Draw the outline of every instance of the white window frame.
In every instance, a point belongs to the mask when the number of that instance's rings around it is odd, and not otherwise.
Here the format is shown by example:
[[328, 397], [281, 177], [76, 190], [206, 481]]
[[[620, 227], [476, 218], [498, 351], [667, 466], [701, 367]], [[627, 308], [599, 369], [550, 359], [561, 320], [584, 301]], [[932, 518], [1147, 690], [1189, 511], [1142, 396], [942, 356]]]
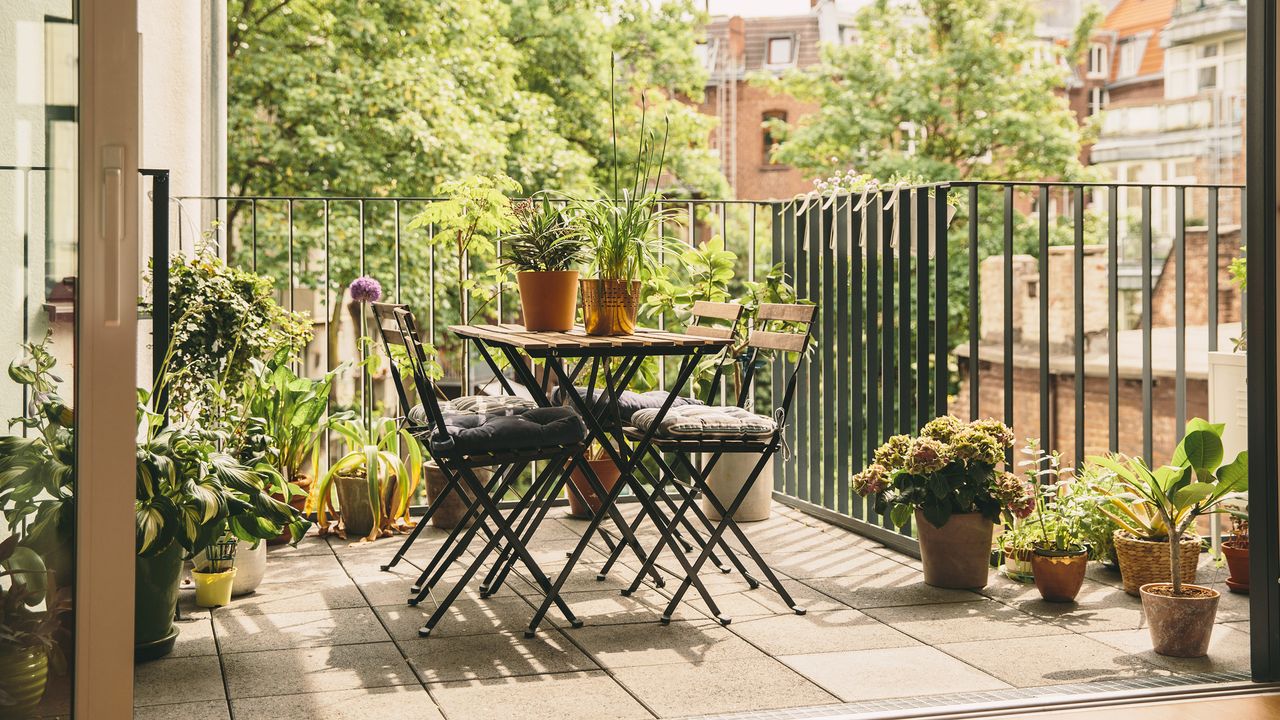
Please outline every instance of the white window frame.
[[[792, 67], [796, 65], [798, 54], [798, 40], [796, 34], [781, 34], [770, 36], [766, 39], [763, 58], [765, 67], [772, 68], [777, 68]], [[790, 50], [789, 57], [786, 61], [780, 62], [773, 62], [772, 55], [772, 49], [774, 41], [787, 41], [790, 45]]]
[[1142, 59], [1145, 49], [1145, 42], [1137, 38], [1133, 38], [1121, 43], [1118, 48], [1116, 75], [1117, 80], [1137, 77], [1141, 68]]
[[[1166, 70], [1165, 99], [1174, 99], [1221, 91], [1243, 90], [1242, 86], [1233, 88], [1229, 86], [1232, 66], [1236, 65], [1235, 74], [1239, 79], [1243, 77], [1241, 70], [1244, 60], [1243, 44], [1238, 42], [1238, 38], [1228, 38], [1205, 43], [1177, 46], [1166, 50]], [[1201, 76], [1204, 70], [1214, 70], [1215, 84], [1206, 88], [1201, 85]], [[1228, 45], [1235, 45], [1239, 52], [1228, 54]], [[1213, 54], [1206, 56], [1205, 49], [1214, 48]]]
[[1087, 67], [1086, 76], [1091, 79], [1105, 79], [1109, 71], [1109, 46], [1105, 43], [1092, 43], [1089, 48], [1087, 60]]
[[1102, 85], [1096, 85], [1090, 88], [1088, 100], [1088, 116], [1094, 116], [1104, 112], [1109, 101], [1109, 93]]

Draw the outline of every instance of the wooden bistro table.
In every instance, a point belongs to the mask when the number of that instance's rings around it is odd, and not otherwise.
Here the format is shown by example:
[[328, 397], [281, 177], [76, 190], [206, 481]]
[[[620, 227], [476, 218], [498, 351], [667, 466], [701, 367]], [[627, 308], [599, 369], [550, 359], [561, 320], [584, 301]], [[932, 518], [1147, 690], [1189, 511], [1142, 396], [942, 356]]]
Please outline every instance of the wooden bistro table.
[[[628, 544], [644, 564], [648, 556], [615, 504], [624, 489], [630, 488], [652, 518], [663, 518], [634, 473], [651, 443], [654, 434], [701, 359], [728, 346], [731, 340], [638, 328], [633, 334], [617, 336], [588, 336], [581, 327], [565, 332], [532, 332], [516, 324], [452, 325], [449, 331], [472, 342], [507, 393], [516, 393], [495, 359], [495, 352], [505, 358], [517, 379], [540, 406], [555, 405], [544, 389], [552, 374], [560, 389], [559, 399], [578, 410], [588, 430], [587, 445], [595, 440], [620, 469], [620, 480], [607, 491], [582, 455], [577, 456], [563, 469], [562, 484], [575, 466], [600, 500], [600, 505], [532, 618], [524, 636], [532, 637], [606, 515], [613, 519], [623, 537], [619, 541]], [[650, 429], [631, 445], [624, 437], [616, 400], [632, 381], [645, 360], [654, 357], [679, 357], [680, 363], [676, 378]], [[485, 584], [492, 590], [501, 582], [505, 569], [499, 559]], [[551, 504], [547, 503], [533, 518], [526, 536], [530, 538]], [[543, 365], [541, 383], [526, 358]], [[586, 398], [577, 387], [585, 373]]]

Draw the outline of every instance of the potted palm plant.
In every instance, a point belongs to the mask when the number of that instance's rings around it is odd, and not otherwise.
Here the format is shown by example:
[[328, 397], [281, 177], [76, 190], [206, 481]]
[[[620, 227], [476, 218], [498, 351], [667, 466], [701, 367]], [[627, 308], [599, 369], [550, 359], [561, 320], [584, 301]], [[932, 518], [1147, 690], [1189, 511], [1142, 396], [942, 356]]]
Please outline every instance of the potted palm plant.
[[1032, 543], [1030, 561], [1034, 582], [1043, 599], [1050, 602], [1074, 602], [1083, 584], [1088, 558], [1088, 551], [1084, 539], [1084, 520], [1088, 513], [1088, 506], [1080, 501], [1081, 496], [1068, 492], [1072, 482], [1063, 476], [1071, 471], [1062, 467], [1058, 452], [1049, 453], [1040, 448], [1037, 440], [1031, 440], [1023, 451], [1031, 457], [1023, 462], [1031, 485], [1037, 490], [1034, 522], [1039, 538]]
[[915, 517], [926, 583], [937, 587], [969, 589], [986, 586], [995, 522], [1001, 518], [1028, 517], [1035, 506], [1032, 490], [1014, 474], [996, 469], [1012, 446], [1014, 433], [1002, 423], [988, 419], [967, 423], [945, 415], [927, 423], [918, 437], [895, 435], [875, 452], [873, 464], [852, 478], [852, 490], [862, 496], [874, 496], [877, 513], [886, 514], [896, 526], [902, 527]]
[[1167, 580], [1143, 583], [1139, 588], [1144, 610], [1148, 617], [1154, 650], [1159, 654], [1180, 657], [1200, 657], [1207, 653], [1220, 594], [1213, 589], [1185, 582], [1182, 571], [1186, 537], [1195, 538], [1194, 551], [1197, 555], [1201, 544], [1189, 531], [1199, 516], [1218, 512], [1230, 493], [1246, 491], [1248, 486], [1248, 452], [1241, 452], [1231, 464], [1223, 465], [1222, 427], [1197, 418], [1190, 421], [1169, 465], [1151, 469], [1140, 459], [1101, 458], [1096, 461], [1112, 470], [1129, 497], [1113, 496], [1112, 507], [1122, 525], [1136, 516], [1124, 510], [1144, 506], [1148, 517], [1158, 519], [1167, 549]]
[[59, 587], [52, 571], [48, 570], [37, 553], [19, 544], [20, 536], [12, 535], [0, 544], [0, 717], [25, 718], [31, 716], [45, 693], [50, 665], [61, 665], [60, 646], [64, 628], [61, 618], [72, 609], [69, 589]]
[[563, 209], [552, 202], [548, 193], [541, 192], [514, 206], [514, 213], [517, 223], [515, 230], [502, 238], [501, 258], [504, 266], [516, 269], [524, 327], [532, 331], [566, 331], [572, 329], [577, 305], [579, 273], [572, 267], [584, 257], [585, 241], [573, 227]]

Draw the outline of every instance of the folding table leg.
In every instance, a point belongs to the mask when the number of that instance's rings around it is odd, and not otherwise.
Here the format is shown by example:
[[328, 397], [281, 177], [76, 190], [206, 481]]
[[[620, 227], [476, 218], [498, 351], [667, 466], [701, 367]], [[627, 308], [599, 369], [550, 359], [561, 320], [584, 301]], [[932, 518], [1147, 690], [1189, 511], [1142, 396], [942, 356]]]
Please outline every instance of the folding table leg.
[[[476, 517], [479, 505], [478, 500], [472, 497], [457, 525], [451, 529], [445, 541], [422, 570], [419, 576], [410, 589], [410, 594], [420, 600], [425, 594], [422, 589], [434, 583], [427, 580], [433, 576], [442, 576], [443, 570], [457, 560], [465, 550], [467, 542], [460, 542], [461, 536], [470, 529], [472, 519]], [[442, 464], [440, 468], [446, 479], [446, 487], [453, 486], [463, 499], [467, 500], [458, 475], [450, 470], [447, 465]], [[503, 465], [493, 472], [486, 490], [493, 490], [504, 476], [510, 465]], [[477, 519], [476, 523], [487, 538], [492, 536], [489, 528]], [[410, 599], [410, 605], [416, 604], [416, 600]]]
[[[531, 485], [528, 493], [539, 492], [537, 497], [538, 509], [524, 515], [516, 532], [526, 544], [530, 542], [551, 508], [551, 501], [556, 497], [563, 486], [568, 474], [568, 466], [556, 469], [549, 463]], [[516, 560], [515, 554], [509, 546], [504, 546], [479, 587], [482, 599], [489, 597], [501, 587]]]

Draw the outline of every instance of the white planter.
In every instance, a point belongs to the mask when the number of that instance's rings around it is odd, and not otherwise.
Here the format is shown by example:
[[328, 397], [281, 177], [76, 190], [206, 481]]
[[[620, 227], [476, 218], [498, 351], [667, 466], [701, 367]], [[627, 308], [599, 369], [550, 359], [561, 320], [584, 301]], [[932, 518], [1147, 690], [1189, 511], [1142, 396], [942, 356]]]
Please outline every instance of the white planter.
[[[260, 541], [255, 549], [252, 543], [241, 540], [237, 543], [236, 555], [233, 565], [237, 571], [232, 587], [232, 596], [237, 597], [254, 592], [261, 583], [265, 574], [267, 558], [266, 547], [266, 541]], [[196, 555], [193, 562], [196, 567], [204, 565], [204, 552]]]
[[[739, 492], [748, 476], [760, 458], [759, 453], [725, 453], [720, 456], [708, 477], [708, 485], [722, 505], [727, 509]], [[771, 458], [756, 479], [755, 483], [735, 514], [734, 519], [739, 522], [761, 521], [770, 518], [772, 508], [773, 462]], [[704, 512], [714, 521], [721, 517], [710, 501], [705, 496], [701, 501]], [[703, 462], [707, 461], [711, 456], [703, 454]]]
[[[1207, 381], [1208, 403], [1208, 421], [1225, 424], [1222, 439], [1224, 454], [1224, 462], [1230, 462], [1241, 452], [1248, 449], [1248, 409], [1247, 354], [1243, 352], [1216, 352], [1208, 352], [1208, 374]], [[1217, 552], [1220, 545], [1223, 521], [1218, 513], [1210, 517], [1210, 538], [1213, 551]], [[1231, 500], [1238, 505], [1247, 505], [1247, 494], [1241, 494]]]

